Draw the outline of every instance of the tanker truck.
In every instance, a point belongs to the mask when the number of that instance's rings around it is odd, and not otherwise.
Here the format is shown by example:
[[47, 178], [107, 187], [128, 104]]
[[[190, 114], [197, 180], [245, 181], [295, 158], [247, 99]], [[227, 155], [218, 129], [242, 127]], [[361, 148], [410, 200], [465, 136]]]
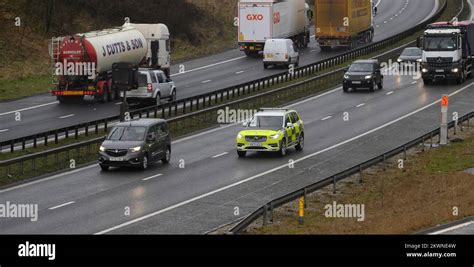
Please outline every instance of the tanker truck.
[[112, 86], [112, 64], [119, 62], [127, 62], [142, 68], [161, 69], [169, 78], [170, 72], [170, 35], [167, 26], [163, 24], [139, 24], [125, 23], [122, 27], [53, 38], [50, 45], [50, 54], [52, 58], [53, 84], [52, 95], [56, 96], [60, 103], [68, 103], [83, 99], [86, 96], [92, 96], [101, 103], [121, 98], [118, 89]]
[[291, 39], [300, 47], [307, 47], [310, 41], [310, 30], [313, 13], [304, 0], [240, 0], [238, 4], [238, 44], [241, 51], [244, 51], [247, 56], [253, 56], [263, 51], [265, 43], [267, 39]]
[[337, 0], [333, 1], [323, 0], [315, 0], [315, 9], [316, 17], [315, 22], [316, 36], [316, 40], [322, 51], [330, 51], [333, 46], [343, 46], [353, 50], [360, 44], [372, 43], [374, 34], [372, 6], [371, 0]]
[[464, 21], [458, 22], [456, 18], [449, 22], [439, 22], [428, 25], [422, 37], [418, 39], [418, 46], [422, 48], [422, 78], [425, 84], [430, 84], [436, 80], [446, 79], [455, 80], [458, 84], [462, 84], [466, 78], [472, 76], [472, 64], [474, 56], [474, 22], [470, 21]]

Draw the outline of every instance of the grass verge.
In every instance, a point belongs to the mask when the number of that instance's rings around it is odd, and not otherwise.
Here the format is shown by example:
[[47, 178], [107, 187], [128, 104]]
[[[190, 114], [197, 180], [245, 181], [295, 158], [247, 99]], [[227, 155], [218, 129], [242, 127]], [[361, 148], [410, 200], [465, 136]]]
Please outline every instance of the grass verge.
[[[466, 169], [474, 167], [474, 127], [470, 127], [457, 135], [464, 142], [452, 143], [446, 147], [427, 149], [423, 153], [421, 146], [411, 150], [403, 168], [399, 169], [398, 160], [402, 157], [393, 157], [384, 168], [381, 164], [364, 171], [362, 185], [358, 181], [358, 174], [340, 182], [334, 196], [331, 185], [308, 196], [304, 225], [298, 225], [297, 206], [296, 202], [289, 203], [274, 211], [274, 224], [260, 227], [261, 223], [255, 223], [249, 227], [247, 233], [252, 234], [409, 234], [428, 228], [474, 215], [474, 196], [471, 191], [474, 186], [474, 175], [466, 173]], [[365, 204], [365, 219], [362, 223], [353, 218], [326, 218], [325, 213], [325, 206], [335, 201], [339, 204]], [[452, 130], [449, 136], [454, 136]]]

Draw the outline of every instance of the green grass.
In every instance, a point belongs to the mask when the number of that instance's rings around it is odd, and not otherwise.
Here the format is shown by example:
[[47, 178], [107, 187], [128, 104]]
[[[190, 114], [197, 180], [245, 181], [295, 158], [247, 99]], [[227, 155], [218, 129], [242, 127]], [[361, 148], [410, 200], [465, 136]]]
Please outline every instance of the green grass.
[[52, 87], [52, 78], [48, 74], [43, 76], [32, 76], [30, 77], [11, 80], [0, 80], [0, 101], [4, 101], [9, 100], [16, 99], [24, 97], [31, 96], [43, 93], [47, 93]]

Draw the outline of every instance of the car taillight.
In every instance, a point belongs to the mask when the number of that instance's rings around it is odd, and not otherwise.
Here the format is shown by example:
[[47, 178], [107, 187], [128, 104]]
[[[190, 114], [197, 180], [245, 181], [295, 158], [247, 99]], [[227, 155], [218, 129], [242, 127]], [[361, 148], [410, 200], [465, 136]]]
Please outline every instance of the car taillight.
[[285, 59], [288, 59], [288, 54], [285, 54]]
[[153, 87], [151, 83], [148, 83], [147, 87], [147, 91], [150, 92], [152, 92], [153, 91]]

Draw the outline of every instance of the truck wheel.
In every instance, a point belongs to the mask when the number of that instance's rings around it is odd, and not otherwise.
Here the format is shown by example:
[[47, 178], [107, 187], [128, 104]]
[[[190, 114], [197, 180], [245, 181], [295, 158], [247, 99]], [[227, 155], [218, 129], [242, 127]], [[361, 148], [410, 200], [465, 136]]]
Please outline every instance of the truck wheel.
[[457, 78], [457, 84], [461, 84], [465, 82], [464, 70], [462, 69], [460, 70], [461, 74], [459, 78]]
[[105, 86], [102, 91], [103, 91], [101, 96], [100, 98], [100, 102], [104, 103], [108, 101], [109, 101], [109, 90], [107, 86]]
[[269, 65], [265, 63], [263, 65], [264, 69], [268, 69], [268, 67]]
[[246, 155], [246, 151], [237, 151], [238, 157], [241, 158], [245, 157]]

